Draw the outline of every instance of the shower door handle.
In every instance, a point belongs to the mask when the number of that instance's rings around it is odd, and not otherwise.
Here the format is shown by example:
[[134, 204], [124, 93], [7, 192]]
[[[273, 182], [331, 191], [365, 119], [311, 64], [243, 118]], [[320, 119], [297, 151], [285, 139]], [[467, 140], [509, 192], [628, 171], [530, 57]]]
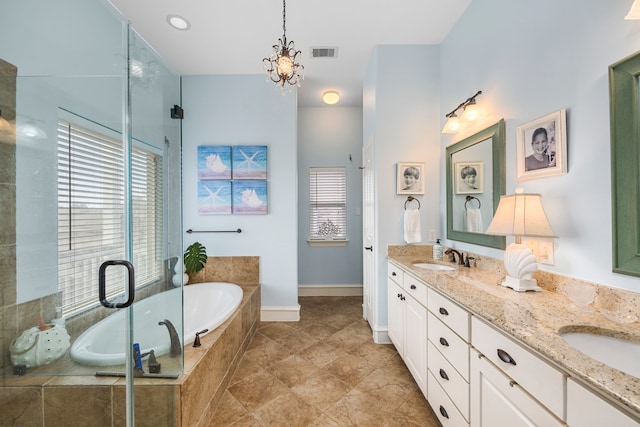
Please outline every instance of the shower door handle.
[[[129, 306], [134, 302], [135, 296], [135, 282], [134, 267], [129, 261], [123, 260], [109, 260], [102, 263], [99, 269], [99, 298], [102, 305], [107, 308], [124, 308]], [[106, 268], [115, 265], [121, 265], [125, 266], [128, 272], [128, 297], [127, 301], [121, 303], [111, 302], [106, 299]]]

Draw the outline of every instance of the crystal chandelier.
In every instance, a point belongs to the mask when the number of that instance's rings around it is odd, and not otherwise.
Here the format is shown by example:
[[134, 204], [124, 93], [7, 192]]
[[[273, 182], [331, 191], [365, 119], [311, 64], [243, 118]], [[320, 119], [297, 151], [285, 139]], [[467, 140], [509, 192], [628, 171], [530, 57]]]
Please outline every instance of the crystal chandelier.
[[296, 50], [293, 41], [287, 42], [286, 33], [286, 1], [283, 0], [283, 36], [278, 40], [279, 44], [272, 46], [273, 50], [270, 57], [263, 59], [263, 64], [269, 80], [278, 85], [284, 90], [286, 84], [292, 86], [300, 86], [300, 82], [304, 77], [302, 73], [304, 66], [297, 62], [297, 58], [301, 54], [301, 50]]

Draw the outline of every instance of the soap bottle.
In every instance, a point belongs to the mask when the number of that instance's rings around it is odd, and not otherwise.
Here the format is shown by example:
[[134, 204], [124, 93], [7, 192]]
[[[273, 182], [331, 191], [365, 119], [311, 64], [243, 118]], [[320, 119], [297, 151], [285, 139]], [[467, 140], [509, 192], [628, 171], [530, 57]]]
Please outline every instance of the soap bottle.
[[439, 260], [443, 258], [443, 247], [440, 243], [440, 239], [436, 239], [436, 243], [433, 246], [433, 259], [435, 260]]

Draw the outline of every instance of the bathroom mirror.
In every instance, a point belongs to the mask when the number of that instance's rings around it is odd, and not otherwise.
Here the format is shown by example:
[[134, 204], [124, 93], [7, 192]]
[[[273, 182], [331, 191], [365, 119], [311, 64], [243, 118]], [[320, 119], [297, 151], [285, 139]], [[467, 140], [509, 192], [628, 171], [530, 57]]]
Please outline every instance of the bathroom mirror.
[[640, 110], [639, 103], [640, 52], [609, 66], [610, 99], [610, 116], [612, 172], [612, 209], [613, 231], [612, 237], [613, 253], [613, 272], [640, 277], [640, 223], [639, 202], [640, 184], [638, 179], [640, 168], [638, 162], [640, 150], [639, 119]]
[[505, 237], [488, 235], [484, 232], [488, 226], [498, 205], [500, 196], [505, 194], [505, 150], [504, 119], [499, 122], [446, 148], [447, 231], [447, 239], [501, 249], [505, 249]]

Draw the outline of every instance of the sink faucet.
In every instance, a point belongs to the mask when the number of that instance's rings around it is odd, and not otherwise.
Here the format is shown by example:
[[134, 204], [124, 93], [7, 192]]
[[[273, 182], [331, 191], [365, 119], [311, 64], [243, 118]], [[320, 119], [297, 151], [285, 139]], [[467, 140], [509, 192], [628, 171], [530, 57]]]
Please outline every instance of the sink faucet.
[[170, 357], [176, 357], [181, 355], [182, 351], [181, 343], [179, 337], [173, 324], [169, 320], [165, 319], [166, 320], [158, 322], [158, 325], [164, 325], [167, 327], [170, 337], [171, 344], [170, 349]]
[[459, 255], [458, 256], [458, 264], [463, 265], [464, 265], [464, 254], [454, 249], [449, 249], [445, 250], [445, 254], [450, 255], [450, 262], [456, 262], [455, 254]]

